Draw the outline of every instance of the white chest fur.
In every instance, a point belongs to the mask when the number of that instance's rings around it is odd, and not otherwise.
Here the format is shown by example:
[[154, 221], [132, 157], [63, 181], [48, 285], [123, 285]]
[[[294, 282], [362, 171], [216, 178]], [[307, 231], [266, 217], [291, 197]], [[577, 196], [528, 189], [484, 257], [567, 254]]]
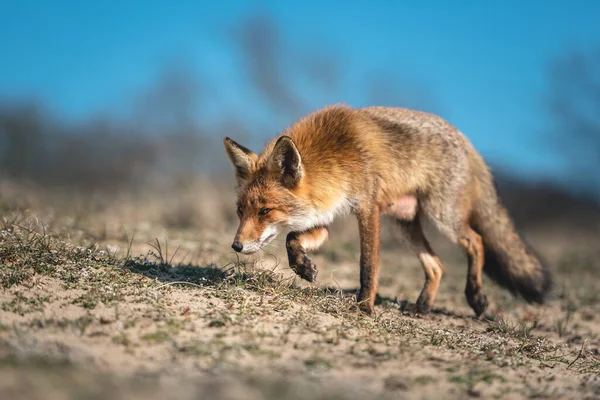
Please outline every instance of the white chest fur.
[[293, 231], [305, 231], [315, 227], [330, 225], [336, 217], [346, 215], [351, 211], [353, 202], [347, 199], [343, 199], [335, 203], [333, 207], [325, 210], [320, 210], [316, 208], [310, 208], [291, 217], [287, 227]]

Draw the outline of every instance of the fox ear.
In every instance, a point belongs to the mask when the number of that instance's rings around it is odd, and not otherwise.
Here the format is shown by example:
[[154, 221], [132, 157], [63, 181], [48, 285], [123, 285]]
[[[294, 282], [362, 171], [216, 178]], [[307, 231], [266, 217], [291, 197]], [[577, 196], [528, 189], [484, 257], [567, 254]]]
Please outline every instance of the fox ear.
[[257, 155], [245, 147], [225, 136], [224, 141], [225, 150], [235, 169], [235, 174], [238, 184], [246, 182], [255, 166]]
[[282, 136], [277, 141], [269, 160], [269, 169], [277, 172], [281, 174], [282, 182], [284, 186], [291, 189], [297, 186], [304, 174], [304, 171], [300, 154], [292, 139], [288, 136]]

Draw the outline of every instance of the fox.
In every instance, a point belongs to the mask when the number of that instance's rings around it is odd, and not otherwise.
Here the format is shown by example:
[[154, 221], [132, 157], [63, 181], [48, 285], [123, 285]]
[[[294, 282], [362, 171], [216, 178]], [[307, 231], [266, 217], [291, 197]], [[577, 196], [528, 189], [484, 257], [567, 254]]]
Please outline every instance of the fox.
[[300, 278], [315, 283], [319, 271], [307, 253], [318, 250], [329, 237], [329, 226], [336, 218], [351, 214], [357, 217], [360, 243], [360, 288], [356, 298], [359, 310], [367, 314], [373, 314], [378, 283], [381, 216], [390, 217], [419, 260], [425, 275], [425, 283], [415, 304], [417, 312], [425, 314], [433, 307], [445, 268], [423, 233], [422, 221], [426, 219], [453, 243], [462, 246], [467, 256], [466, 300], [478, 318], [489, 305], [482, 286], [482, 272], [513, 294], [531, 303], [544, 303], [552, 286], [551, 274], [534, 251], [519, 235], [509, 214], [499, 198], [490, 168], [468, 139], [456, 128], [438, 115], [405, 108], [380, 106], [353, 108], [343, 104], [328, 106], [309, 114], [293, 123], [267, 144], [261, 153], [257, 154], [228, 137], [224, 138], [225, 151], [234, 168], [237, 197], [237, 213], [240, 222], [231, 247], [236, 253], [251, 254], [257, 252], [279, 235], [287, 232], [286, 245], [289, 266]]

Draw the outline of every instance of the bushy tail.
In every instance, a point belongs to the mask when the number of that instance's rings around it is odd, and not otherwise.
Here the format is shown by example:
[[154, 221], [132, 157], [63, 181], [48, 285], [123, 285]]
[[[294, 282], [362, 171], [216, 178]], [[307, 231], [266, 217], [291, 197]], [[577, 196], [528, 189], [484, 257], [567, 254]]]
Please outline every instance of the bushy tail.
[[485, 196], [476, 204], [472, 218], [472, 226], [482, 237], [485, 250], [485, 257], [484, 272], [491, 278], [514, 294], [522, 296], [526, 301], [531, 302], [543, 303], [552, 286], [552, 281], [550, 273], [530, 246], [524, 242], [517, 232], [507, 211], [498, 199], [494, 186], [490, 185]]

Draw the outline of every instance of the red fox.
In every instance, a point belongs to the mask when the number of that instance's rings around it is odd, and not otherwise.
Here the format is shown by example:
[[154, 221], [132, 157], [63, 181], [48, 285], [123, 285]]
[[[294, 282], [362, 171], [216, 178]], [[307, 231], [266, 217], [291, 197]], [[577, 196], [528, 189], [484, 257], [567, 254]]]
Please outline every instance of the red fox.
[[360, 242], [360, 288], [357, 298], [361, 310], [368, 314], [373, 312], [378, 277], [380, 241], [380, 215], [385, 214], [394, 219], [416, 253], [425, 272], [425, 283], [416, 304], [418, 312], [427, 313], [435, 300], [444, 268], [423, 234], [420, 221], [425, 217], [453, 242], [462, 245], [468, 257], [468, 270], [465, 294], [469, 304], [478, 317], [484, 312], [488, 303], [482, 288], [482, 270], [515, 295], [521, 295], [526, 301], [542, 303], [551, 287], [550, 273], [519, 236], [506, 210], [499, 200], [489, 168], [470, 142], [453, 126], [440, 117], [427, 113], [400, 108], [372, 107], [355, 109], [344, 106], [330, 106], [315, 112], [294, 123], [275, 139], [258, 155], [227, 137], [223, 140], [226, 152], [234, 167], [238, 194], [237, 213], [241, 221], [231, 248], [238, 252], [249, 254], [261, 249], [282, 231], [288, 231], [286, 246], [290, 267], [302, 278], [310, 282], [316, 280], [317, 270], [306, 252], [319, 248], [328, 237], [328, 226], [336, 217], [351, 213], [358, 218]]

